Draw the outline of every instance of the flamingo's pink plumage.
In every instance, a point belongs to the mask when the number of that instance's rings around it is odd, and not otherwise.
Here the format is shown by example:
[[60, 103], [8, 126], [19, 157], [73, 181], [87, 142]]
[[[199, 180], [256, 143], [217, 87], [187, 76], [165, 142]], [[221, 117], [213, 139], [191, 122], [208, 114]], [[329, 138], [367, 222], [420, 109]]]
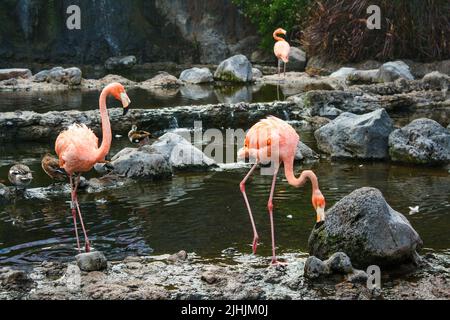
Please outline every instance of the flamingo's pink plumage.
[[[100, 96], [99, 103], [102, 125], [102, 143], [100, 147], [98, 145], [98, 139], [91, 129], [83, 124], [74, 124], [60, 134], [55, 143], [55, 151], [59, 158], [59, 166], [65, 170], [69, 177], [71, 188], [71, 195], [72, 199], [71, 204], [72, 213], [77, 241], [78, 249], [80, 252], [80, 245], [77, 228], [77, 219], [76, 214], [77, 211], [84, 234], [86, 243], [86, 251], [90, 252], [90, 245], [84, 225], [77, 197], [77, 190], [80, 177], [80, 173], [88, 172], [93, 168], [96, 163], [104, 162], [106, 156], [109, 152], [112, 140], [112, 132], [106, 105], [107, 96], [111, 95], [122, 102], [124, 109], [124, 114], [126, 114], [130, 101], [123, 86], [118, 83], [112, 83], [104, 88]], [[78, 177], [73, 181], [73, 174], [78, 174]]]
[[313, 206], [317, 212], [317, 222], [322, 222], [325, 218], [324, 210], [325, 208], [325, 199], [320, 191], [317, 177], [311, 170], [303, 171], [299, 178], [295, 177], [293, 168], [295, 155], [300, 138], [296, 131], [286, 122], [278, 118], [272, 116], [262, 120], [253, 126], [247, 133], [244, 146], [238, 153], [238, 158], [253, 158], [256, 162], [250, 171], [241, 183], [240, 186], [250, 217], [254, 234], [253, 245], [253, 252], [256, 253], [259, 238], [254, 221], [253, 216], [246, 193], [245, 184], [259, 163], [266, 163], [271, 162], [274, 168], [273, 180], [268, 203], [268, 209], [271, 223], [272, 243], [272, 248], [273, 252], [272, 263], [277, 263], [275, 252], [275, 243], [273, 217], [273, 197], [275, 189], [276, 177], [281, 163], [284, 163], [285, 175], [289, 184], [295, 187], [303, 186], [308, 179], [312, 184], [312, 202]]
[[286, 65], [289, 61], [289, 57], [291, 48], [288, 42], [284, 39], [278, 36], [280, 34], [286, 35], [287, 32], [283, 29], [279, 28], [274, 31], [273, 36], [276, 42], [274, 46], [274, 53], [278, 61], [278, 74], [280, 74], [280, 62], [281, 60], [284, 64], [284, 75], [286, 72]]

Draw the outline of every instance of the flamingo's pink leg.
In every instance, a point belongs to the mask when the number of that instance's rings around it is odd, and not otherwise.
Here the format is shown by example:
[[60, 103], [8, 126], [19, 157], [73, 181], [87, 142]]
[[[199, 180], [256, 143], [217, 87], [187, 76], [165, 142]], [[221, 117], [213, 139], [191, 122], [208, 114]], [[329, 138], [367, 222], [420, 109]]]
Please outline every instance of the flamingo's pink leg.
[[249, 213], [250, 219], [252, 225], [254, 236], [252, 249], [253, 247], [253, 253], [256, 254], [258, 243], [259, 237], [256, 228], [253, 216], [249, 202], [246, 193], [245, 188], [245, 184], [258, 165], [258, 163], [255, 163], [254, 165], [240, 184], [240, 189], [242, 193]]
[[273, 197], [275, 189], [276, 181], [279, 168], [278, 166], [275, 170], [272, 183], [269, 200], [268, 203], [268, 208], [271, 226], [272, 249], [272, 255], [273, 253], [272, 260], [272, 264], [276, 264], [278, 263], [276, 258], [275, 245], [275, 234], [274, 230], [273, 213]]
[[281, 79], [281, 61], [282, 60], [278, 59], [278, 78]]
[[69, 175], [70, 184], [71, 190], [71, 209], [73, 218], [75, 234], [76, 235], [78, 252], [81, 252], [80, 246], [80, 242], [78, 234], [77, 225], [76, 208], [75, 199], [75, 195], [73, 182], [72, 175]]
[[79, 174], [76, 180], [75, 193], [75, 202], [78, 213], [80, 220], [80, 224], [81, 224], [85, 239], [85, 249], [88, 254], [90, 251], [90, 243], [84, 224], [80, 208], [78, 201], [77, 193], [77, 189], [79, 185], [80, 181], [81, 174]]

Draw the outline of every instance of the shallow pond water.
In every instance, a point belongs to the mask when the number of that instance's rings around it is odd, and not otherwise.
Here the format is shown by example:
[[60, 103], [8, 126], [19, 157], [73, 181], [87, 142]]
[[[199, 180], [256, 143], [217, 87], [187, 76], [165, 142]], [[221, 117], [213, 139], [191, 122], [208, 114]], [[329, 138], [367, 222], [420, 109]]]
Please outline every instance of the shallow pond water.
[[[223, 250], [232, 247], [243, 253], [251, 253], [252, 232], [247, 212], [238, 186], [248, 168], [237, 168], [203, 173], [197, 172], [175, 174], [171, 180], [151, 182], [137, 182], [129, 186], [96, 194], [88, 194], [81, 192], [79, 198], [93, 247], [103, 251], [111, 259], [119, 259], [129, 255], [166, 254], [183, 249], [206, 258], [220, 257]], [[450, 247], [450, 174], [446, 169], [414, 167], [375, 162], [334, 162], [324, 159], [319, 162], [296, 166], [296, 170], [313, 169], [317, 174], [329, 207], [355, 189], [366, 186], [379, 188], [393, 208], [405, 214], [424, 240], [425, 248], [445, 253]], [[0, 207], [0, 265], [24, 266], [46, 260], [71, 260], [76, 252], [73, 227], [66, 196], [59, 196], [46, 200], [19, 200], [14, 204]], [[275, 195], [275, 224], [277, 244], [280, 253], [298, 251], [307, 252], [307, 240], [315, 222], [315, 215], [310, 203], [310, 186], [300, 189], [290, 187], [280, 172]], [[49, 144], [0, 145], [0, 180], [6, 180], [8, 169], [15, 161], [26, 162], [35, 172], [32, 187], [48, 186], [51, 182], [40, 169], [40, 156], [51, 149]], [[261, 240], [258, 254], [271, 256], [269, 220], [266, 207], [271, 180], [270, 176], [262, 176], [257, 172], [247, 188]], [[125, 138], [114, 140], [112, 154], [128, 144]], [[308, 144], [314, 146], [312, 134], [302, 133], [303, 140]], [[420, 206], [420, 212], [409, 216], [409, 207]]]
[[[284, 96], [280, 88], [272, 85], [230, 86], [196, 85], [191, 85], [173, 89], [157, 89], [150, 91], [143, 90], [138, 88], [129, 90], [128, 93], [132, 100], [132, 108], [147, 109], [181, 106], [224, 103], [251, 102], [266, 102], [276, 100], [284, 100]], [[0, 92], [0, 112], [29, 111], [34, 111], [40, 113], [52, 111], [75, 110], [92, 110], [98, 108], [99, 91], [91, 91], [83, 92], [79, 90], [69, 90], [71, 91], [53, 92]], [[107, 104], [111, 107], [119, 107], [120, 103], [111, 98]]]

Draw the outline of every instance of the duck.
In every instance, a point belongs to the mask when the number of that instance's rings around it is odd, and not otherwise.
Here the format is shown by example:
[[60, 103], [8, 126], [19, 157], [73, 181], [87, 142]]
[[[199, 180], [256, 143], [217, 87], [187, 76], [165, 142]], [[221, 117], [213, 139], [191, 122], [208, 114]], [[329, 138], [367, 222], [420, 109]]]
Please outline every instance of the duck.
[[33, 179], [32, 172], [29, 167], [23, 164], [17, 164], [10, 168], [8, 175], [8, 179], [12, 185], [13, 184], [16, 188], [25, 188], [30, 185]]
[[63, 181], [67, 180], [67, 174], [65, 170], [59, 166], [59, 159], [52, 155], [48, 153], [46, 154], [45, 154], [41, 162], [41, 166], [44, 172], [53, 180], [62, 182]]
[[152, 136], [149, 132], [138, 130], [136, 125], [133, 125], [131, 129], [128, 134], [128, 137], [131, 143], [140, 145], [141, 146], [147, 144]]

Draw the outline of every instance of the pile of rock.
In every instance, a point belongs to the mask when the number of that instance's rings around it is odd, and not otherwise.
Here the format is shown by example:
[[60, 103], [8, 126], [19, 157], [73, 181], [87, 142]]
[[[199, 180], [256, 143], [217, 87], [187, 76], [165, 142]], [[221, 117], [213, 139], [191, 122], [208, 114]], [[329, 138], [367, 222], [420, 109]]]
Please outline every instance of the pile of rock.
[[50, 70], [43, 70], [38, 73], [33, 77], [33, 81], [38, 83], [45, 82], [55, 84], [63, 84], [71, 86], [76, 86], [81, 84], [82, 78], [82, 71], [78, 68], [74, 67], [65, 69], [61, 67], [56, 67]]
[[188, 141], [180, 135], [173, 133], [167, 133], [158, 139], [155, 143], [138, 148], [126, 148], [121, 151], [112, 158], [111, 163], [114, 173], [123, 176], [130, 178], [159, 178], [170, 177], [174, 169], [177, 170], [205, 170], [216, 166], [215, 161], [207, 156]]

